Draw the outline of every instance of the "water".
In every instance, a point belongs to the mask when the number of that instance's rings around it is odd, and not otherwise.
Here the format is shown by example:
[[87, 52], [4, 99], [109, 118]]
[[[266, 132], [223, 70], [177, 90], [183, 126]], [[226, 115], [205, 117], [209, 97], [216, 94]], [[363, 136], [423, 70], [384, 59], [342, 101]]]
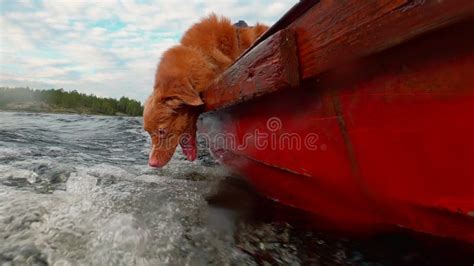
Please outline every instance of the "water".
[[201, 153], [197, 162], [187, 162], [179, 150], [164, 169], [152, 169], [147, 166], [149, 141], [139, 118], [0, 112], [0, 265], [189, 265], [252, 265], [271, 264], [358, 265], [443, 264], [454, 258], [469, 262], [468, 253], [459, 253], [449, 244], [441, 244], [442, 254], [456, 253], [452, 256], [440, 256], [439, 247], [421, 247], [410, 238], [393, 236], [367, 240], [359, 240], [322, 233], [298, 224], [300, 213], [263, 199], [245, 183], [214, 163], [206, 153]]

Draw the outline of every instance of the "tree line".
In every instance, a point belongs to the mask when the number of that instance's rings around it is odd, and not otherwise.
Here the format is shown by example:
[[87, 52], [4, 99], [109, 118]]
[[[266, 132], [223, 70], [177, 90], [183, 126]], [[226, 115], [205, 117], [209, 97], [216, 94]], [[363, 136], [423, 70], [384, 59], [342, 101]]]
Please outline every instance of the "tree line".
[[118, 100], [111, 98], [102, 98], [91, 94], [89, 95], [75, 91], [66, 91], [62, 89], [38, 90], [27, 88], [16, 88], [0, 87], [0, 108], [4, 108], [16, 103], [32, 103], [45, 104], [55, 109], [72, 111], [73, 112], [94, 114], [113, 115], [122, 114], [132, 116], [141, 116], [143, 112], [143, 107], [139, 101], [123, 97]]

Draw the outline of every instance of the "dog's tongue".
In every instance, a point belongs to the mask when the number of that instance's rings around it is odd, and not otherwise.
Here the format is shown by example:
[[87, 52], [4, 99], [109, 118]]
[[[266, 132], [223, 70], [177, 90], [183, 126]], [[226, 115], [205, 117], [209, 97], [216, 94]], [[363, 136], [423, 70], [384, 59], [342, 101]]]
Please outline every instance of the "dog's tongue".
[[187, 160], [192, 161], [196, 160], [197, 154], [196, 140], [194, 136], [187, 135], [183, 137], [182, 136], [180, 143], [181, 148], [187, 159]]

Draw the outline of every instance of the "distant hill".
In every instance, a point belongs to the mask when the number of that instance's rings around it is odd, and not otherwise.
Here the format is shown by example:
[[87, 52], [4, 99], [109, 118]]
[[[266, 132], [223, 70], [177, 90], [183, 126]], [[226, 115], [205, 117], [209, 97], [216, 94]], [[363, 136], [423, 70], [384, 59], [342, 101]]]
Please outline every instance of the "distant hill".
[[143, 114], [143, 107], [139, 101], [123, 97], [118, 100], [110, 98], [103, 98], [74, 91], [67, 92], [62, 89], [38, 90], [27, 88], [14, 88], [0, 87], [0, 109], [6, 110], [42, 112], [65, 113], [98, 114], [107, 115], [117, 115], [140, 116]]

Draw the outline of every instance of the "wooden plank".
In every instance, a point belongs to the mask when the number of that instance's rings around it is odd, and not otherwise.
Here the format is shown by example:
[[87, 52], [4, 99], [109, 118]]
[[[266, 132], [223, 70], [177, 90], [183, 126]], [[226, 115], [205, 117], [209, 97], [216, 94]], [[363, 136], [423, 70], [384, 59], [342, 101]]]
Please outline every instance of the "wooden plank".
[[298, 62], [295, 39], [291, 30], [286, 29], [278, 32], [263, 41], [253, 49], [247, 53], [228, 69], [224, 72], [222, 76], [214, 81], [203, 94], [203, 98], [205, 103], [205, 110], [207, 111], [228, 106], [284, 88], [291, 87], [295, 87], [299, 85], [299, 77]]
[[288, 27], [296, 31], [301, 75], [302, 79], [313, 77], [322, 72], [354, 59], [375, 53], [403, 42], [423, 33], [474, 15], [474, 0], [447, 0], [443, 1], [431, 0], [369, 0], [365, 1], [355, 0], [327, 0], [320, 2]]

